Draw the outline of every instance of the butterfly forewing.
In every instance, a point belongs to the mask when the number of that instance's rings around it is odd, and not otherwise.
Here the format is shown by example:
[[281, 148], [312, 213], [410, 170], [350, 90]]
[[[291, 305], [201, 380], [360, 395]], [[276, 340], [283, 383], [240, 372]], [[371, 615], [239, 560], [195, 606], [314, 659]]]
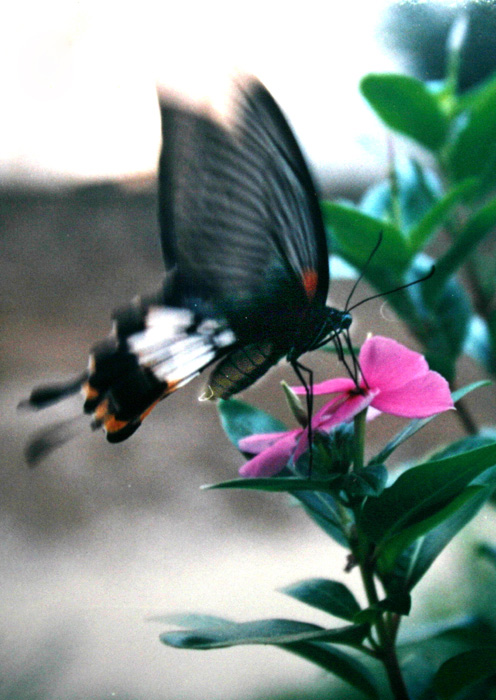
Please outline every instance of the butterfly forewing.
[[[249, 315], [258, 327], [263, 307], [271, 316], [269, 306], [276, 310], [304, 307], [310, 301], [324, 305], [328, 286], [328, 264], [326, 242], [315, 188], [291, 131], [277, 105], [260, 83], [252, 80], [246, 87], [238, 89], [233, 127], [229, 128], [206, 115], [193, 112], [166, 101], [162, 101], [163, 149], [160, 166], [160, 190], [162, 237], [164, 255], [169, 268], [175, 264], [180, 272], [180, 293], [185, 303], [212, 301], [215, 310], [236, 322], [238, 317]], [[312, 275], [310, 289], [306, 283]]]

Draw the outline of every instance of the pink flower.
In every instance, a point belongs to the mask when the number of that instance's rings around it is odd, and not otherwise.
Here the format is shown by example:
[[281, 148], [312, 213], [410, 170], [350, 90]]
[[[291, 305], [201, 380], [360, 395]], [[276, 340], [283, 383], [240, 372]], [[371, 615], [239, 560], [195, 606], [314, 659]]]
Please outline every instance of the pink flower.
[[[339, 378], [328, 380], [314, 386], [314, 395], [335, 394], [334, 398], [316, 413], [312, 421], [313, 433], [321, 432], [328, 433], [338, 424], [351, 421], [357, 414], [370, 406], [378, 411], [409, 418], [424, 418], [454, 408], [448, 383], [440, 374], [429, 369], [427, 362], [423, 356], [386, 337], [375, 336], [366, 340], [361, 349], [358, 358], [362, 375], [358, 388], [352, 378]], [[250, 477], [273, 476], [283, 469], [291, 457], [296, 461], [308, 446], [308, 430], [301, 428], [286, 432], [254, 435], [240, 440], [239, 447], [244, 451], [256, 455], [239, 470], [241, 475]], [[295, 387], [295, 394], [305, 394], [304, 387]]]

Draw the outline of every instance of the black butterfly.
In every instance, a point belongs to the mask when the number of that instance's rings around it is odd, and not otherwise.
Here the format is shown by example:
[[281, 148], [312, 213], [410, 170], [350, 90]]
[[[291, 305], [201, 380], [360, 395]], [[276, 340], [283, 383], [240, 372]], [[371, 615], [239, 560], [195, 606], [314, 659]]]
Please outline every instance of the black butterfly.
[[303, 381], [299, 356], [333, 339], [341, 349], [339, 335], [351, 325], [351, 314], [325, 306], [329, 284], [328, 249], [316, 188], [293, 133], [274, 99], [259, 81], [252, 79], [236, 88], [235, 118], [229, 128], [208, 115], [165, 100], [161, 104], [163, 142], [159, 170], [159, 211], [162, 247], [167, 273], [163, 287], [154, 298], [141, 299], [114, 314], [115, 327], [111, 336], [92, 350], [89, 371], [73, 383], [34, 390], [28, 404], [40, 408], [84, 387], [86, 413], [94, 413], [94, 426], [103, 426], [110, 442], [125, 440], [136, 430], [152, 407], [213, 363], [217, 362], [209, 380], [205, 398], [228, 398], [251, 385], [285, 356]]

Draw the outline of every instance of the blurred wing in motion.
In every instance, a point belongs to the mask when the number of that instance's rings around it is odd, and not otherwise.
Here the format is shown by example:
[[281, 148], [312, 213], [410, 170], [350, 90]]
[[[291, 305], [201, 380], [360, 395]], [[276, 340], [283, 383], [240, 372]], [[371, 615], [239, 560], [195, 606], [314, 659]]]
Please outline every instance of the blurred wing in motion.
[[163, 141], [159, 169], [159, 214], [163, 254], [167, 273], [162, 290], [152, 299], [138, 301], [115, 314], [114, 333], [92, 350], [88, 373], [68, 385], [35, 390], [27, 404], [39, 408], [83, 388], [86, 412], [93, 413], [93, 427], [104, 427], [109, 441], [118, 442], [132, 435], [155, 404], [198, 375], [205, 367], [220, 360], [213, 372], [206, 393], [206, 398], [227, 398], [249, 386], [285, 355], [294, 363], [300, 354], [320, 344], [324, 335], [340, 333], [345, 314], [325, 307], [329, 281], [326, 239], [315, 187], [295, 138], [275, 101], [261, 83], [254, 79], [235, 87], [234, 116], [228, 127], [206, 113], [185, 108], [173, 100], [161, 99]]

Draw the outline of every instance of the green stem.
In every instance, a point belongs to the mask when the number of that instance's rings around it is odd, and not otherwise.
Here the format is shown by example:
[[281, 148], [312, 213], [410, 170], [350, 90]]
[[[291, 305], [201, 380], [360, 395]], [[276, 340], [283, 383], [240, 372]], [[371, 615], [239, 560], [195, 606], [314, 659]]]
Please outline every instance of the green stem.
[[365, 436], [366, 426], [366, 416], [367, 410], [366, 408], [354, 417], [354, 471], [363, 468], [364, 464]]
[[[395, 644], [395, 632], [392, 626], [387, 626], [383, 614], [377, 618], [375, 625], [380, 646], [379, 652], [379, 656], [385, 668], [393, 695], [396, 700], [410, 700], [408, 692], [403, 677], [396, 653]], [[366, 557], [361, 557], [360, 568], [362, 579], [367, 596], [368, 601], [370, 606], [377, 606], [379, 602], [378, 596], [373, 575], [372, 567]]]
[[[397, 625], [387, 624], [384, 614], [380, 614], [377, 618], [375, 625], [379, 644], [374, 652], [384, 665], [395, 700], [409, 700], [409, 695], [401, 671], [396, 653], [395, 644]], [[355, 545], [353, 549], [356, 560], [359, 564], [361, 575], [367, 598], [370, 607], [378, 609], [379, 599], [374, 578], [374, 562], [371, 556], [368, 542], [358, 527], [355, 531]], [[364, 465], [365, 433], [366, 425], [366, 416], [367, 408], [355, 416], [354, 421], [355, 434], [354, 443], [354, 470], [362, 469]], [[358, 521], [358, 512], [355, 512], [355, 521]]]

